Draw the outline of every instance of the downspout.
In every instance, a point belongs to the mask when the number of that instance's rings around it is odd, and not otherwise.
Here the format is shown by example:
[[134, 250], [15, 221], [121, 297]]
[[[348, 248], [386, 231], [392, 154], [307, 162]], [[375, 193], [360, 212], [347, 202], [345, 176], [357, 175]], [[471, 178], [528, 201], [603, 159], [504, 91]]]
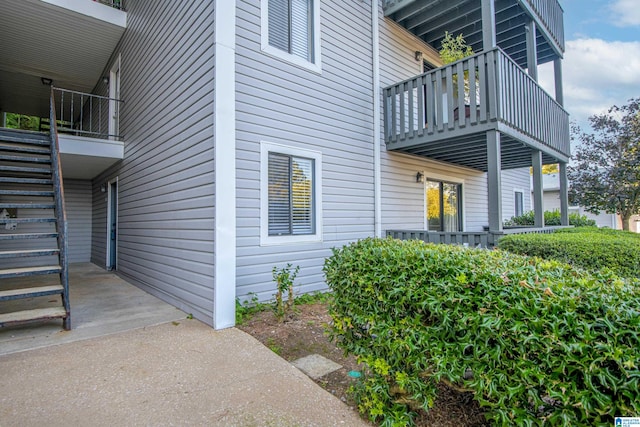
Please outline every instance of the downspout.
[[372, 23], [372, 37], [373, 97], [373, 133], [374, 155], [374, 229], [376, 237], [382, 237], [381, 220], [381, 167], [380, 163], [381, 155], [381, 126], [380, 77], [379, 26], [379, 4], [378, 0], [372, 0], [372, 11], [371, 15]]

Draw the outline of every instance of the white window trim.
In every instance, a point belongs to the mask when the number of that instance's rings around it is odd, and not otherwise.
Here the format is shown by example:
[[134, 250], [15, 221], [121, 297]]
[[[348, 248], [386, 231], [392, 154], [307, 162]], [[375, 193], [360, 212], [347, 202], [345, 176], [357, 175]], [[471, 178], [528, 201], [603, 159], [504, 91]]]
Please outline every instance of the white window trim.
[[268, 0], [261, 0], [261, 49], [264, 53], [285, 61], [302, 68], [321, 74], [321, 70], [320, 21], [320, 0], [313, 0], [313, 62], [309, 62], [302, 58], [272, 46], [269, 44], [268, 27]]
[[465, 232], [467, 228], [466, 225], [466, 208], [465, 191], [466, 187], [464, 178], [455, 177], [446, 175], [429, 173], [425, 171], [421, 171], [424, 177], [423, 182], [423, 191], [422, 189], [424, 203], [423, 204], [424, 208], [423, 215], [423, 222], [424, 230], [428, 230], [427, 215], [428, 210], [426, 193], [427, 185], [427, 181], [440, 181], [460, 185], [461, 187], [460, 195], [461, 199], [461, 232]]
[[[260, 244], [262, 246], [318, 242], [322, 242], [322, 153], [315, 151], [293, 147], [285, 145], [263, 141], [260, 141], [260, 148]], [[269, 152], [274, 152], [286, 155], [308, 158], [314, 160], [314, 202], [315, 208], [314, 217], [315, 221], [314, 225], [315, 233], [306, 235], [269, 236], [268, 230], [268, 156]]]

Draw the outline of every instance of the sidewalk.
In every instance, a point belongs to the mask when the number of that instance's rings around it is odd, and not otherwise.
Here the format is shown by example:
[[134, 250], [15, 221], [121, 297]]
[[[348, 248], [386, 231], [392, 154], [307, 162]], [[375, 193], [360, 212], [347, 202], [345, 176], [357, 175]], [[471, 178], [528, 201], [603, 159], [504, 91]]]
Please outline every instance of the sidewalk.
[[252, 337], [234, 328], [217, 332], [195, 320], [182, 320], [83, 341], [0, 356], [0, 423], [1, 427], [18, 426], [132, 426], [139, 425], [160, 426], [181, 425], [198, 426], [367, 426], [357, 414], [290, 364], [276, 355]]

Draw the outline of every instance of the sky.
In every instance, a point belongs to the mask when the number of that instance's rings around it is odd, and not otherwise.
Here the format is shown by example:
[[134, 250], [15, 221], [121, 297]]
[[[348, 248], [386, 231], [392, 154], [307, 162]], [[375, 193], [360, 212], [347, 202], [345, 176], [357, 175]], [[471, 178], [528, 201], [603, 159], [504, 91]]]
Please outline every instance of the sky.
[[[631, 98], [640, 98], [640, 0], [560, 0], [564, 12], [566, 48], [562, 65], [565, 107], [571, 116], [571, 120], [581, 126], [585, 130], [589, 130], [588, 116], [605, 112], [613, 105], [623, 106]], [[553, 63], [539, 67], [539, 82], [549, 93], [554, 94]]]

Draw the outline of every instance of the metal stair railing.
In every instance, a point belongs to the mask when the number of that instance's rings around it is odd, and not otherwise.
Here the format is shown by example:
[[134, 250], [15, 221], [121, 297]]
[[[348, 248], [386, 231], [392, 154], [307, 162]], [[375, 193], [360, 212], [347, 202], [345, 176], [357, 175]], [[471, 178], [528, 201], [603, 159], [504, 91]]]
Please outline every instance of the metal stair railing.
[[69, 291], [68, 267], [67, 221], [66, 217], [64, 197], [64, 190], [60, 160], [60, 155], [56, 122], [56, 113], [54, 96], [54, 92], [52, 87], [50, 99], [50, 111], [49, 115], [50, 123], [51, 158], [51, 162], [54, 196], [56, 224], [58, 236], [59, 259], [60, 265], [60, 278], [63, 289], [62, 298], [62, 303], [67, 315], [63, 321], [63, 326], [65, 330], [71, 330], [71, 325]]

